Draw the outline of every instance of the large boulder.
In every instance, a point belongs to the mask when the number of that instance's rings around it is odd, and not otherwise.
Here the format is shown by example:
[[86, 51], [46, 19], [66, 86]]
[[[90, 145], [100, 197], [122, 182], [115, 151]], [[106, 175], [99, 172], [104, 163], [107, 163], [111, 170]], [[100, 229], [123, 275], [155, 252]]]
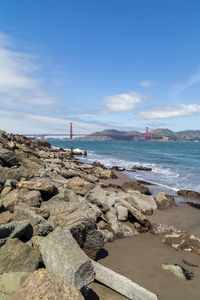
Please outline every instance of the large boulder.
[[164, 209], [168, 208], [173, 207], [175, 206], [175, 202], [173, 197], [171, 196], [167, 196], [164, 192], [161, 192], [157, 193], [154, 197], [154, 198], [157, 204], [159, 210], [160, 209]]
[[116, 211], [118, 220], [121, 221], [127, 221], [128, 219], [128, 209], [119, 204], [119, 205], [116, 206]]
[[46, 220], [44, 218], [37, 214], [33, 211], [27, 206], [23, 204], [20, 204], [16, 206], [15, 207], [14, 213], [12, 219], [15, 221], [19, 221], [26, 220], [32, 225], [33, 229], [33, 235], [45, 236], [53, 230], [53, 228], [51, 224]]
[[141, 193], [148, 195], [150, 195], [150, 192], [148, 188], [141, 184], [137, 182], [133, 181], [125, 181], [122, 185], [122, 189], [125, 191], [132, 189], [132, 190], [139, 191]]
[[104, 234], [99, 230], [92, 230], [87, 233], [86, 239], [83, 245], [84, 248], [97, 250], [101, 249], [104, 245]]
[[5, 196], [2, 199], [2, 203], [5, 209], [12, 211], [14, 210], [14, 206], [20, 203], [23, 203], [29, 206], [38, 207], [39, 207], [42, 201], [41, 195], [39, 191], [33, 190], [29, 191], [31, 190], [24, 188], [22, 189], [15, 189], [10, 192]]
[[36, 300], [40, 299], [45, 300], [64, 300], [69, 299], [78, 300], [82, 300], [84, 299], [80, 292], [76, 288], [71, 285], [65, 280], [59, 276], [45, 269], [39, 269], [32, 274], [23, 285], [17, 293], [12, 296], [11, 300], [22, 300], [20, 299], [29, 300]]
[[120, 198], [125, 200], [126, 201], [145, 215], [151, 215], [153, 212], [153, 210], [157, 209], [157, 205], [153, 197], [148, 195], [143, 194], [137, 191], [131, 190], [130, 189], [127, 193], [121, 192], [118, 195]]
[[57, 229], [51, 233], [40, 242], [40, 251], [42, 255], [43, 261], [47, 269], [52, 272], [61, 276], [71, 284], [75, 286], [80, 290], [85, 287], [89, 285], [93, 282], [95, 277], [95, 273], [90, 260], [84, 252], [80, 248], [74, 239], [72, 235], [68, 230]]
[[16, 238], [12, 239], [9, 239], [0, 249], [0, 274], [11, 272], [32, 272], [36, 270], [41, 260], [40, 254], [38, 250], [34, 249], [28, 245]]
[[[51, 223], [54, 228], [61, 227], [61, 228], [70, 230], [73, 236], [79, 245], [82, 246], [86, 239], [87, 233], [91, 230], [95, 229], [96, 225], [96, 215], [93, 209], [89, 206], [88, 202], [84, 199], [80, 200], [77, 199], [76, 201], [68, 202], [62, 201], [58, 202], [56, 206], [52, 207], [48, 207], [50, 214], [49, 222]], [[46, 204], [50, 201], [51, 203], [50, 199]], [[46, 207], [45, 205], [41, 207]]]
[[109, 211], [108, 211], [105, 216], [107, 220], [108, 224], [108, 225], [110, 229], [113, 233], [115, 238], [119, 238], [132, 236], [137, 233], [135, 232], [129, 227], [119, 222], [116, 215], [115, 215]]
[[195, 254], [200, 255], [200, 239], [194, 236], [184, 232], [177, 232], [165, 236], [162, 242], [172, 247], [177, 250], [184, 250]]
[[1, 275], [0, 276], [0, 299], [3, 300], [10, 300], [11, 296], [20, 289], [22, 285], [31, 274], [32, 273], [24, 272], [11, 272], [9, 273], [5, 273]]
[[0, 159], [3, 163], [4, 165], [9, 167], [16, 166], [18, 164], [18, 160], [16, 156], [13, 152], [2, 147], [0, 147]]
[[179, 190], [178, 192], [178, 196], [179, 195], [183, 197], [195, 199], [200, 200], [200, 193], [195, 191], [189, 190]]
[[85, 196], [88, 192], [89, 191], [94, 187], [94, 184], [87, 181], [79, 177], [73, 177], [73, 178], [69, 180], [69, 182], [64, 186], [67, 188], [69, 188], [76, 192], [79, 195]]
[[97, 177], [103, 179], [116, 179], [118, 178], [115, 173], [111, 170], [109, 169], [105, 169], [101, 167], [95, 167], [93, 170], [93, 174]]
[[57, 194], [57, 189], [55, 185], [48, 181], [42, 180], [40, 181], [23, 181], [18, 184], [18, 188], [25, 188], [29, 190], [35, 190], [53, 195]]

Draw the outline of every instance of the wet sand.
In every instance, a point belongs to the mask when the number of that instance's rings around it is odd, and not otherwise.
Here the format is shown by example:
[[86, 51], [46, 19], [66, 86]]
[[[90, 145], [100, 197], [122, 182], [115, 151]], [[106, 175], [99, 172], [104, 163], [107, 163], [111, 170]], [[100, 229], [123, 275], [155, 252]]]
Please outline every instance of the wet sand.
[[[200, 298], [200, 256], [184, 251], [177, 251], [162, 242], [163, 235], [153, 235], [149, 233], [144, 233], [129, 238], [116, 240], [111, 243], [107, 243], [104, 248], [109, 254], [104, 258], [97, 261], [107, 267], [130, 279], [136, 283], [158, 295], [160, 300], [199, 300]], [[150, 221], [164, 224], [173, 225], [179, 229], [184, 230], [199, 237], [200, 239], [200, 211], [185, 204], [179, 203], [177, 207], [168, 209], [162, 211], [156, 210], [153, 215], [149, 217]], [[93, 283], [94, 294], [88, 299], [97, 300], [95, 299], [106, 300], [121, 300], [127, 298], [98, 283]], [[161, 270], [161, 264], [165, 263], [172, 264], [180, 264], [186, 269], [194, 273], [194, 278], [189, 281], [178, 278], [168, 271]], [[117, 183], [121, 183], [126, 180], [130, 180], [127, 176], [118, 172], [119, 179], [110, 182]], [[184, 264], [183, 259], [191, 263], [199, 266], [199, 267], [191, 267]], [[158, 185], [157, 192], [160, 191]]]

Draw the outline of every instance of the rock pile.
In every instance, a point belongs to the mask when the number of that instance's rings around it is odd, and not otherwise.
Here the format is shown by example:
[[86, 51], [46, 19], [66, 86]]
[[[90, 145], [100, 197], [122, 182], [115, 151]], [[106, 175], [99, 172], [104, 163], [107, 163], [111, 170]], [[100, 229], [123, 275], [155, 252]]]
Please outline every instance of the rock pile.
[[[154, 234], [163, 233], [163, 228], [152, 225], [147, 217], [153, 213], [158, 207], [168, 206], [171, 201], [166, 197], [152, 197], [147, 188], [137, 183], [126, 183], [122, 186], [106, 183], [104, 179], [113, 179], [118, 178], [112, 169], [107, 169], [99, 163], [88, 165], [82, 163], [73, 158], [71, 153], [61, 149], [55, 149], [47, 142], [34, 142], [27, 138], [0, 131], [0, 274], [8, 279], [8, 286], [13, 277], [16, 283], [15, 288], [6, 291], [3, 299], [9, 299], [13, 293], [12, 299], [39, 299], [43, 294], [45, 299], [65, 299], [65, 294], [74, 299], [83, 299], [80, 293], [88, 289], [95, 278], [95, 271], [90, 259], [95, 259], [97, 254], [103, 247], [105, 242], [152, 230]], [[164, 228], [166, 234], [173, 230]], [[126, 221], [130, 221], [132, 226], [125, 224]], [[4, 293], [0, 286], [0, 295]], [[38, 269], [42, 267], [46, 269]]]

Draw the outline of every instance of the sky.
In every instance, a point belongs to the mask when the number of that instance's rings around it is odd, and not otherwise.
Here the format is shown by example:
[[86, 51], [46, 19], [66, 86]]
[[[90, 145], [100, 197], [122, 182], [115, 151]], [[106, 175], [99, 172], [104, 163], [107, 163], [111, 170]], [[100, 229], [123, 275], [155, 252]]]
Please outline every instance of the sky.
[[69, 123], [73, 122], [74, 133], [88, 133], [99, 130], [109, 129], [145, 131], [146, 125], [151, 130], [158, 128], [168, 128], [174, 131], [193, 129], [200, 130], [200, 20], [199, 16], [200, 0], [170, 0], [164, 1], [156, 0], [8, 0], [0, 2], [0, 129], [7, 131], [21, 134], [38, 133], [62, 133], [69, 132]]

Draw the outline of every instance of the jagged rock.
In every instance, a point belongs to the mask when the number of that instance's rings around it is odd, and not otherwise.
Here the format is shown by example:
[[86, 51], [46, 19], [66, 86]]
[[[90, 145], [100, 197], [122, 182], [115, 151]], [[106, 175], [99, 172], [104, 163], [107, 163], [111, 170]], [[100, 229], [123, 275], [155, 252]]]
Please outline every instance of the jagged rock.
[[4, 173], [3, 169], [0, 169], [0, 191], [3, 189], [5, 181], [6, 181], [5, 173]]
[[0, 225], [8, 223], [11, 221], [12, 217], [13, 214], [9, 211], [4, 211], [0, 213]]
[[20, 299], [29, 300], [36, 300], [40, 299], [45, 300], [64, 300], [69, 299], [78, 300], [82, 300], [84, 299], [80, 292], [76, 288], [71, 285], [65, 280], [56, 274], [54, 274], [45, 269], [39, 269], [32, 274], [23, 285], [17, 293], [12, 296], [11, 300], [22, 300]]
[[40, 254], [37, 250], [32, 248], [15, 237], [14, 239], [9, 239], [0, 249], [0, 274], [11, 272], [32, 272], [36, 270], [39, 264], [40, 260]]
[[108, 169], [103, 169], [100, 167], [95, 167], [93, 170], [93, 174], [97, 177], [103, 179], [116, 179], [118, 178], [114, 172], [112, 170]]
[[83, 247], [89, 249], [93, 249], [97, 250], [102, 248], [104, 245], [104, 236], [100, 230], [92, 230], [87, 233], [86, 239], [83, 245]]
[[95, 186], [95, 188], [91, 190], [86, 194], [85, 198], [90, 202], [93, 204], [95, 204], [100, 207], [101, 207], [105, 205], [106, 198], [106, 194], [104, 190], [105, 189], [102, 189], [100, 185], [96, 185], [98, 186]]
[[146, 215], [151, 215], [153, 212], [153, 210], [157, 209], [157, 205], [153, 197], [148, 195], [143, 194], [137, 191], [130, 190], [126, 193], [122, 192], [121, 191], [118, 195], [119, 198], [123, 199], [134, 207], [142, 213]]
[[179, 190], [178, 193], [178, 195], [183, 196], [181, 197], [191, 198], [195, 199], [200, 200], [200, 193], [198, 192], [197, 192], [190, 190]]
[[186, 279], [183, 272], [182, 268], [178, 265], [168, 264], [162, 264], [161, 267], [163, 270], [167, 270], [174, 274], [176, 276], [182, 279]]
[[8, 179], [13, 180], [20, 181], [21, 177], [22, 177], [20, 171], [20, 169], [18, 168], [12, 168], [4, 167], [2, 171], [6, 180]]
[[69, 180], [69, 181], [66, 185], [66, 187], [71, 189], [73, 190], [79, 195], [85, 196], [88, 192], [89, 191], [94, 187], [94, 184], [90, 183], [91, 182], [86, 181], [79, 177], [73, 177], [73, 178]]
[[38, 215], [27, 206], [23, 204], [18, 204], [20, 205], [15, 206], [15, 208], [13, 216], [13, 220], [16, 221], [28, 220], [32, 226], [33, 228], [33, 235], [38, 235], [45, 236], [53, 230], [53, 228], [51, 224], [43, 218], [42, 217]]
[[118, 220], [121, 221], [127, 221], [128, 219], [128, 210], [127, 208], [120, 205], [119, 204], [116, 208], [117, 216]]
[[65, 202], [65, 206], [63, 202], [62, 204], [63, 210], [60, 212], [58, 212], [59, 208], [59, 203], [57, 206], [54, 213], [50, 211], [51, 215], [49, 219], [54, 228], [61, 227], [61, 228], [70, 230], [70, 231], [77, 242], [80, 246], [82, 246], [86, 239], [87, 233], [91, 230], [95, 229], [96, 217], [95, 213], [94, 213], [93, 209], [90, 208], [89, 205], [85, 199], [81, 199], [83, 200], [78, 200], [74, 202], [70, 202], [70, 203]]
[[115, 237], [118, 238], [126, 237], [131, 236], [135, 234], [131, 228], [123, 224], [118, 221], [116, 215], [113, 214], [109, 211], [108, 211], [105, 216], [108, 222], [108, 224], [111, 230], [114, 234]]
[[21, 221], [19, 222], [11, 222], [6, 224], [0, 225], [0, 246], [6, 243], [7, 240], [11, 238], [19, 238], [24, 237], [24, 239], [28, 239], [31, 237], [32, 231], [32, 227], [30, 223], [26, 221]]
[[169, 196], [167, 196], [164, 192], [160, 192], [156, 194], [154, 198], [156, 202], [159, 209], [164, 209], [168, 208], [173, 207], [175, 206], [175, 202], [173, 197]]
[[169, 226], [164, 224], [156, 223], [151, 223], [150, 233], [151, 232], [153, 234], [157, 235], [169, 233], [175, 232], [179, 231], [173, 226]]
[[18, 165], [18, 160], [14, 153], [13, 152], [2, 147], [0, 147], [0, 159], [3, 163], [6, 166], [10, 167]]
[[9, 273], [5, 273], [1, 275], [0, 276], [0, 299], [3, 300], [10, 300], [12, 295], [20, 289], [22, 285], [31, 274], [32, 273], [26, 272], [11, 272]]
[[21, 182], [18, 184], [18, 188], [24, 188], [30, 190], [35, 190], [48, 193], [49, 194], [53, 195], [57, 194], [57, 189], [55, 185], [47, 181], [44, 181], [42, 180], [38, 182], [36, 181], [25, 181]]
[[148, 188], [137, 182], [131, 181], [127, 181], [123, 183], [122, 186], [121, 186], [124, 191], [125, 191], [133, 189], [133, 190], [138, 191], [143, 194], [150, 195], [151, 195], [151, 194]]
[[194, 236], [184, 232], [177, 232], [179, 233], [175, 233], [168, 235], [166, 235], [163, 240], [163, 244], [164, 243], [172, 247], [177, 250], [184, 250], [195, 254], [200, 255], [200, 239]]
[[72, 235], [68, 230], [56, 229], [41, 241], [40, 246], [40, 251], [42, 255], [43, 261], [47, 269], [52, 272], [61, 276], [65, 279], [71, 284], [75, 286], [79, 289], [81, 289], [91, 284], [94, 280], [95, 274], [90, 259], [86, 255], [80, 248], [74, 239]]
[[28, 205], [28, 206], [39, 207], [42, 201], [41, 195], [39, 191], [35, 191], [33, 190], [31, 191], [25, 188], [21, 188], [23, 189], [15, 189], [2, 198], [2, 203], [5, 209], [12, 211], [14, 210], [15, 205], [22, 203]]

